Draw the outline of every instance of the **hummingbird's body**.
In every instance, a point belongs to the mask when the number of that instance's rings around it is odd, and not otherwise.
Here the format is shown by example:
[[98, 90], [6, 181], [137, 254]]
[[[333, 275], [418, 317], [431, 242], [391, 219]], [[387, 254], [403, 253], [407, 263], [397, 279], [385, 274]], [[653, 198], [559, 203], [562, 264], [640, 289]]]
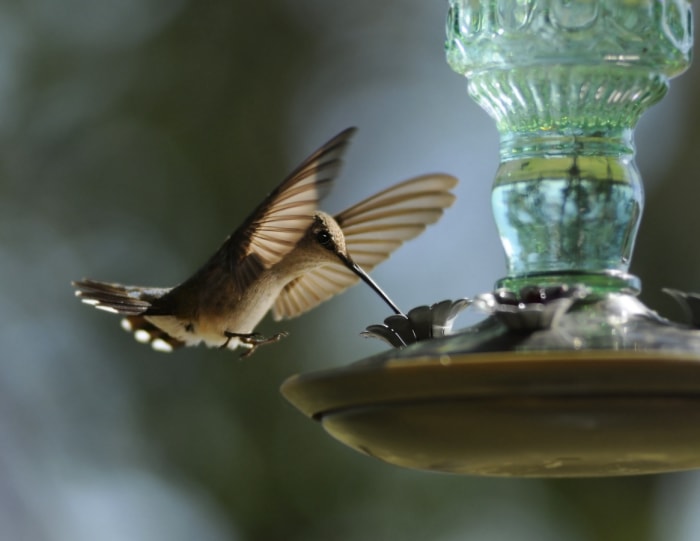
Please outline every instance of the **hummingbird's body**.
[[[214, 258], [184, 283], [172, 289], [164, 290], [162, 296], [152, 299], [149, 309], [136, 316], [127, 316], [125, 325], [134, 331], [145, 326], [144, 322], [150, 323], [169, 336], [166, 344], [156, 343], [157, 348], [166, 350], [179, 345], [192, 346], [202, 342], [211, 347], [227, 347], [235, 350], [241, 343], [241, 337], [226, 335], [233, 332], [243, 335], [252, 335], [257, 325], [270, 310], [288, 284], [308, 272], [323, 265], [336, 264], [337, 256], [314, 241], [311, 228], [292, 252], [268, 269], [263, 269], [246, 287], [239, 287], [230, 272], [226, 272], [226, 266]], [[328, 214], [318, 212], [327, 220], [334, 220]], [[176, 340], [182, 344], [171, 343]]]
[[427, 224], [436, 221], [455, 198], [449, 191], [457, 181], [448, 175], [432, 175], [411, 179], [369, 198], [334, 217], [317, 209], [318, 201], [327, 191], [339, 168], [340, 158], [354, 130], [350, 128], [332, 139], [301, 164], [251, 215], [195, 274], [175, 288], [146, 288], [86, 280], [75, 282], [76, 294], [85, 302], [101, 309], [125, 315], [122, 326], [134, 334], [137, 340], [150, 343], [157, 350], [168, 351], [184, 345], [193, 346], [202, 342], [211, 347], [248, 347], [251, 353], [258, 345], [279, 340], [284, 332], [265, 339], [253, 331], [270, 309], [277, 320], [299, 315], [362, 279], [367, 283], [399, 314], [398, 309], [361, 268], [371, 269], [404, 241], [419, 234]]

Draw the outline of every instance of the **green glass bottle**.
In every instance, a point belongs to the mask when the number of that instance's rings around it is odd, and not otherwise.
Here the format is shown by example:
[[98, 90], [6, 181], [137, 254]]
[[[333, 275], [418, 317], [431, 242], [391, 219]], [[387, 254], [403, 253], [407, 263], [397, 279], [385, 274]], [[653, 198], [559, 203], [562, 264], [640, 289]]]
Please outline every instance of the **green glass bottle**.
[[689, 2], [680, 0], [451, 0], [447, 26], [446, 56], [451, 67], [468, 78], [468, 94], [494, 118], [501, 137], [500, 164], [492, 191], [493, 212], [508, 261], [508, 275], [496, 285], [515, 290], [532, 285], [583, 284], [598, 292], [639, 290], [639, 280], [627, 273], [643, 206], [643, 187], [634, 160], [633, 130], [641, 114], [666, 94], [669, 79], [689, 67], [692, 42], [692, 16]]

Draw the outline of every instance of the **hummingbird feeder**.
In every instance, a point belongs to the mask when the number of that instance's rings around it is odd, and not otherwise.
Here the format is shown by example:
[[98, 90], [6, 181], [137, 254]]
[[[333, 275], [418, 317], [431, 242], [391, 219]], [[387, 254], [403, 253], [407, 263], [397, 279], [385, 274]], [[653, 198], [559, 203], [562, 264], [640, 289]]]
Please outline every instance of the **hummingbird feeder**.
[[[282, 386], [284, 396], [338, 440], [363, 453], [395, 465], [424, 470], [473, 475], [552, 477], [631, 475], [700, 468], [700, 296], [669, 290], [687, 311], [689, 324], [674, 323], [657, 315], [637, 298], [641, 284], [628, 270], [643, 207], [643, 187], [634, 159], [633, 132], [641, 114], [665, 95], [670, 79], [689, 68], [692, 46], [692, 11], [688, 0], [450, 0], [446, 48], [448, 65], [468, 78], [468, 94], [495, 120], [500, 136], [500, 163], [492, 191], [493, 212], [507, 259], [507, 273], [492, 293], [417, 309], [368, 328], [367, 332], [386, 340], [396, 348], [342, 368], [290, 377]], [[470, 303], [486, 312], [485, 319], [472, 327], [449, 334], [455, 315]]]

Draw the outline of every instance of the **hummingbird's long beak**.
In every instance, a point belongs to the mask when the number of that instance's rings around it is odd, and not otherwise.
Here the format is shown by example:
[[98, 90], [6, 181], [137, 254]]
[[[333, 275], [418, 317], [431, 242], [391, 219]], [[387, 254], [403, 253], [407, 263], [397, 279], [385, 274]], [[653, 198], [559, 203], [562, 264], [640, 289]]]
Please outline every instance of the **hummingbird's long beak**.
[[404, 315], [402, 312], [365, 271], [348, 256], [338, 254], [342, 262], [376, 292], [389, 306], [397, 315]]

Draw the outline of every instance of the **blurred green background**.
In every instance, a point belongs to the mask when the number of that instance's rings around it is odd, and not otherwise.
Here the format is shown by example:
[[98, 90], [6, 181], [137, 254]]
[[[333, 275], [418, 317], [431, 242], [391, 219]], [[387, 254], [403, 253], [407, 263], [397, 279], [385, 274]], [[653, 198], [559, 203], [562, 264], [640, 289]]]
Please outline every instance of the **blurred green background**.
[[[384, 349], [381, 342], [361, 339], [359, 331], [389, 314], [368, 288], [355, 288], [292, 323], [263, 322], [262, 333], [289, 330], [292, 336], [242, 362], [235, 354], [198, 348], [163, 356], [141, 345], [120, 330], [117, 318], [88, 309], [74, 299], [69, 280], [85, 277], [149, 285], [174, 285], [193, 271], [260, 200], [309, 152], [349, 124], [360, 127], [339, 182], [324, 208], [332, 213], [408, 176], [439, 170], [459, 176], [458, 201], [441, 222], [401, 250], [372, 274], [402, 308], [487, 291], [504, 272], [503, 257], [488, 205], [491, 180], [497, 164], [497, 135], [491, 120], [466, 97], [465, 82], [445, 65], [442, 49], [446, 2], [340, 2], [273, 0], [268, 2], [160, 0], [6, 0], [0, 4], [0, 332], [0, 538], [10, 540], [243, 540], [429, 540], [688, 541], [700, 538], [700, 475], [693, 473], [618, 479], [538, 481], [457, 477], [402, 470], [359, 455], [331, 439], [279, 396], [278, 385], [291, 374], [345, 364]], [[700, 291], [700, 184], [696, 160], [700, 146], [700, 71], [697, 66], [673, 83], [670, 95], [643, 118], [637, 131], [638, 163], [646, 182], [647, 204], [632, 270], [644, 280], [643, 300], [671, 318], [680, 313], [659, 291], [664, 286]]]

